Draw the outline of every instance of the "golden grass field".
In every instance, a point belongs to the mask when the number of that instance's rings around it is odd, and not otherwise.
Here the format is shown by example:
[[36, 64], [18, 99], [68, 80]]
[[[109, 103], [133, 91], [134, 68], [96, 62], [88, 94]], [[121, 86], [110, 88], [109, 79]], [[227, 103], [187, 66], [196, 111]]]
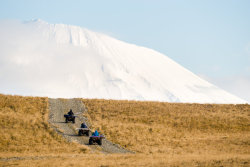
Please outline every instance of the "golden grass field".
[[224, 154], [229, 154], [242, 155], [250, 153], [250, 105], [222, 105], [200, 104], [183, 104], [171, 103], [149, 102], [123, 101], [107, 100], [83, 100], [88, 109], [89, 117], [92, 122], [93, 128], [98, 128], [110, 139], [114, 142], [118, 143], [126, 148], [139, 153], [155, 154], [153, 153], [178, 154], [208, 154], [215, 155], [223, 153]]
[[11, 96], [0, 95], [0, 127], [1, 125], [0, 134], [0, 157], [12, 156], [16, 156], [50, 154], [58, 154], [63, 152], [68, 153], [78, 153], [82, 151], [82, 150], [87, 151], [88, 148], [85, 146], [80, 146], [75, 144], [75, 147], [70, 147], [71, 144], [67, 142], [60, 136], [49, 126], [48, 121], [48, 98], [31, 97]]
[[82, 146], [75, 143], [69, 143], [54, 131], [48, 124], [48, 98], [12, 96], [0, 95], [0, 122], [1, 126], [0, 145], [0, 166], [111, 166], [246, 166], [250, 166], [250, 105], [229, 105], [195, 104], [148, 102], [82, 99], [88, 110], [87, 116], [92, 124], [92, 129], [99, 129], [109, 140], [137, 153], [133, 154], [106, 154], [94, 153], [86, 146]]

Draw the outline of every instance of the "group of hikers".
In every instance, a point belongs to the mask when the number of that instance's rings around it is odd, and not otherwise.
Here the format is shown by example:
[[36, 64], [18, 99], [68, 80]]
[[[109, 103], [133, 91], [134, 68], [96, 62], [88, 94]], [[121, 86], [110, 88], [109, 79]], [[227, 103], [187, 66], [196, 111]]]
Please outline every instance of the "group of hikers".
[[[92, 136], [99, 136], [99, 133], [96, 129], [95, 132], [92, 133]], [[81, 124], [81, 128], [88, 128], [85, 122], [84, 122]], [[71, 108], [70, 111], [69, 110], [68, 115], [73, 116], [74, 114]]]

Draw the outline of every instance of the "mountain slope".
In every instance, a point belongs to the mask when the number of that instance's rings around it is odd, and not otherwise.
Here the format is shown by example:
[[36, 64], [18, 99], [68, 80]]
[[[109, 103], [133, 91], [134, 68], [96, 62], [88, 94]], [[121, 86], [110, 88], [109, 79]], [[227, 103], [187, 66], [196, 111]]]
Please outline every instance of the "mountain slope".
[[75, 97], [94, 98], [117, 99], [144, 100], [150, 100], [174, 102], [222, 103], [245, 103], [247, 102], [222, 90], [195, 75], [164, 55], [151, 49], [130, 44], [120, 41], [100, 33], [93, 32], [79, 27], [60, 24], [49, 24], [40, 20], [33, 20], [33, 21], [22, 23], [6, 23], [1, 28], [0, 35], [4, 37], [0, 39], [1, 49], [0, 80], [1, 78], [0, 91], [4, 93], [12, 93], [26, 95], [33, 95], [55, 97]]

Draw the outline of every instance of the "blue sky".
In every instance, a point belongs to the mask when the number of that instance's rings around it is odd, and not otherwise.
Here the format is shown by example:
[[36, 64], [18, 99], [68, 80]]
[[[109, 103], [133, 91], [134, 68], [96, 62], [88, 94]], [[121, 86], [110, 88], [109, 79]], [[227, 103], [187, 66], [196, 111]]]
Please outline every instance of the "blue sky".
[[190, 70], [222, 88], [247, 100], [250, 101], [250, 15], [250, 0], [177, 0], [173, 1], [163, 0], [128, 0], [124, 1], [112, 0], [101, 1], [94, 0], [90, 1], [80, 0], [17, 0], [0, 0], [0, 20], [10, 19], [27, 20], [39, 18], [50, 23], [59, 23], [76, 25], [107, 34], [124, 41], [151, 48], [160, 52], [166, 55]]

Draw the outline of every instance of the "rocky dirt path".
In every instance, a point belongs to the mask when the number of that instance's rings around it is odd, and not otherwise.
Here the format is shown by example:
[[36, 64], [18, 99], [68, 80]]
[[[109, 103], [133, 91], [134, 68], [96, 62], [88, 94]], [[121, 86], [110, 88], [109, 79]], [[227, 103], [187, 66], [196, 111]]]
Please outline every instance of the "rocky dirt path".
[[[70, 142], [76, 142], [80, 144], [86, 145], [90, 147], [92, 151], [96, 152], [109, 153], [132, 153], [129, 151], [124, 149], [118, 145], [111, 142], [106, 139], [103, 140], [102, 146], [96, 145], [88, 145], [89, 137], [85, 136], [78, 136], [78, 132], [75, 128], [79, 128], [81, 123], [85, 121], [89, 127], [90, 127], [89, 123], [87, 119], [88, 118], [83, 117], [84, 112], [88, 112], [87, 111], [83, 103], [80, 99], [51, 99], [50, 97], [49, 102], [49, 108], [50, 112], [49, 117], [49, 122], [56, 131], [64, 137]], [[65, 121], [64, 114], [68, 114], [67, 113], [71, 108], [77, 117], [74, 124], [70, 122], [71, 123], [65, 123]]]

